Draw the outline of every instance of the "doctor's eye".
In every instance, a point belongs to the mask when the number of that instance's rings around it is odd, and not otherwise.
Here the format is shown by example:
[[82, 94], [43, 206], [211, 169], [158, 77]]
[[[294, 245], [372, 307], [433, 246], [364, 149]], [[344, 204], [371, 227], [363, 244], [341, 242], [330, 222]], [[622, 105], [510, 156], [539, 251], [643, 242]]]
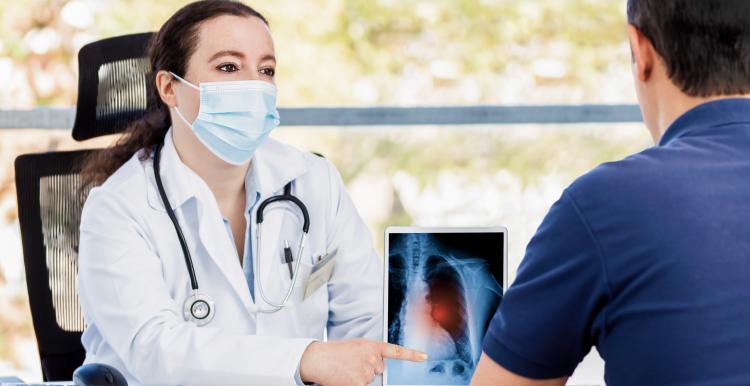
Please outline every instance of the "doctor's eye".
[[275, 69], [273, 68], [267, 67], [269, 68], [264, 68], [260, 70], [261, 74], [262, 74], [271, 78], [275, 76]]
[[220, 65], [216, 68], [220, 71], [230, 73], [234, 72], [239, 70], [238, 66], [232, 63], [227, 63], [225, 64]]

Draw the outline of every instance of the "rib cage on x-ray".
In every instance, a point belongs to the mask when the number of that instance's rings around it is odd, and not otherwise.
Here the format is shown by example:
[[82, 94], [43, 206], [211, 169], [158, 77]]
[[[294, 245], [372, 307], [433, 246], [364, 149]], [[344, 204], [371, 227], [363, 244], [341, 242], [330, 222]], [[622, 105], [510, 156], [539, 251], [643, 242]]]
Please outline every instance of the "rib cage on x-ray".
[[[468, 384], [481, 352], [481, 343], [489, 321], [500, 300], [502, 289], [492, 274], [487, 258], [470, 255], [458, 248], [441, 242], [435, 235], [427, 233], [390, 234], [389, 246], [388, 341], [427, 352], [430, 359], [424, 363], [412, 363], [393, 361], [388, 362], [389, 384]], [[497, 264], [502, 265], [502, 238], [497, 247]], [[451, 234], [441, 234], [443, 239]]]

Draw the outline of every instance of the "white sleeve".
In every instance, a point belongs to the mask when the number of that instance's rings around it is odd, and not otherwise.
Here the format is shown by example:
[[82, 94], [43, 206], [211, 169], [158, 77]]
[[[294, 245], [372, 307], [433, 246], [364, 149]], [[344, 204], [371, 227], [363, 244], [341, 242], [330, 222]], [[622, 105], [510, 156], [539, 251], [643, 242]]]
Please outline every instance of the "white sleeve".
[[328, 252], [337, 250], [336, 262], [328, 285], [329, 293], [329, 307], [328, 338], [332, 340], [355, 338], [367, 338], [380, 341], [382, 337], [383, 264], [374, 247], [370, 231], [359, 215], [345, 188], [340, 174], [330, 162], [326, 161], [329, 169], [331, 196], [331, 211], [329, 215], [332, 220], [328, 236]]
[[227, 384], [294, 385], [296, 372], [301, 356], [311, 339], [287, 339], [249, 335], [206, 326], [200, 327], [183, 320], [180, 306], [170, 297], [168, 287], [163, 276], [161, 261], [148, 242], [132, 208], [113, 192], [96, 188], [91, 193], [82, 212], [78, 287], [81, 305], [89, 325], [94, 325], [125, 365], [128, 371], [144, 384]]

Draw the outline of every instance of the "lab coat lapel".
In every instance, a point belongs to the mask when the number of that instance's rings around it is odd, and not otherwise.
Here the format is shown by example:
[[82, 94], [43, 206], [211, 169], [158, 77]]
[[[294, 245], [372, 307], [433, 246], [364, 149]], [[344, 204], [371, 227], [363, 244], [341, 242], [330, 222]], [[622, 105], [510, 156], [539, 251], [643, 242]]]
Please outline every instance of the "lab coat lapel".
[[[197, 212], [193, 218], [198, 219], [198, 234], [201, 244], [229, 282], [242, 301], [246, 305], [251, 303], [249, 291], [245, 277], [236, 254], [236, 249], [229, 238], [214, 196], [203, 180], [185, 165], [181, 161], [172, 140], [172, 128], [165, 135], [164, 145], [161, 151], [161, 162], [160, 166], [161, 176], [171, 205], [181, 223], [184, 232], [194, 234], [194, 228], [189, 229], [191, 222], [184, 221], [192, 215], [182, 212], [190, 206], [184, 205], [191, 196], [197, 198]], [[149, 204], [157, 210], [165, 211], [154, 182], [149, 188], [148, 195]], [[197, 276], [200, 290], [210, 294], [212, 289], [208, 287], [208, 279]], [[148, 163], [146, 173], [153, 182], [154, 177], [151, 163]], [[192, 252], [195, 266], [201, 263], [196, 261], [196, 252]]]
[[248, 285], [237, 254], [236, 249], [228, 235], [215, 199], [209, 189], [206, 187], [199, 193], [198, 204], [199, 232], [201, 243], [210, 257], [215, 263], [229, 282], [231, 286], [244, 305], [249, 305], [252, 301], [250, 297]]
[[[288, 285], [286, 281], [280, 280], [279, 269], [288, 269], [282, 265], [283, 253], [283, 240], [281, 236], [285, 229], [284, 224], [288, 221], [293, 221], [297, 209], [286, 202], [270, 204], [265, 211], [261, 235], [261, 256], [257, 255], [257, 240], [253, 239], [255, 252], [254, 259], [260, 258], [260, 272], [255, 272], [262, 281], [264, 293], [272, 302], [280, 302]], [[253, 212], [252, 221], [255, 226], [258, 207], [263, 200], [273, 196], [282, 194], [285, 185], [305, 173], [309, 168], [310, 159], [305, 157], [313, 157], [269, 138], [258, 150], [253, 160], [252, 167], [256, 169], [261, 199]], [[301, 232], [301, 228], [289, 242], [295, 257]], [[261, 299], [256, 282], [256, 302]]]
[[[172, 129], [170, 128], [165, 137], [163, 146], [160, 152], [160, 174], [171, 208], [176, 211], [190, 198], [195, 196], [196, 192], [196, 184], [193, 178], [194, 174], [182, 163], [177, 153], [172, 140]], [[153, 168], [153, 151], [150, 162], [144, 163], [145, 172], [150, 183], [147, 189], [147, 200], [150, 206], [157, 211], [166, 212], [157, 188]]]

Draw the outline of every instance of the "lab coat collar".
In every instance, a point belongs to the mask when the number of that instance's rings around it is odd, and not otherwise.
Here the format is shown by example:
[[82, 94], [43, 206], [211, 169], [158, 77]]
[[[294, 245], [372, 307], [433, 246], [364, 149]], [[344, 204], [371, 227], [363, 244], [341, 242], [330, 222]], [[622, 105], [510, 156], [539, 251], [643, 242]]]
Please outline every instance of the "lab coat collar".
[[[193, 172], [182, 163], [177, 152], [172, 139], [172, 129], [170, 128], [166, 134], [164, 140], [164, 144], [161, 149], [160, 156], [160, 175], [170, 204], [173, 210], [183, 205], [187, 200], [196, 195], [194, 184], [191, 184], [192, 178], [197, 177]], [[149, 162], [144, 164], [148, 178], [152, 182], [149, 186], [147, 194], [148, 201], [151, 207], [160, 211], [165, 211], [155, 183], [155, 176], [153, 172], [153, 151]]]
[[[262, 197], [269, 197], [281, 191], [286, 184], [309, 171], [309, 160], [312, 156], [270, 138], [255, 152], [247, 178], [253, 178], [255, 187]], [[171, 207], [175, 210], [197, 194], [197, 188], [196, 183], [205, 183], [181, 161], [172, 140], [172, 128], [166, 134], [161, 152], [160, 173]], [[153, 159], [153, 153], [150, 161], [145, 165], [149, 180], [153, 182], [148, 189], [148, 201], [151, 207], [157, 210], [164, 211], [155, 182], [152, 165]]]
[[268, 197], [281, 191], [286, 184], [305, 174], [309, 170], [310, 158], [315, 156], [313, 156], [295, 149], [290, 146], [269, 138], [264, 143], [257, 151], [253, 159], [251, 168], [255, 168], [258, 184], [257, 189], [261, 193], [261, 197]]

